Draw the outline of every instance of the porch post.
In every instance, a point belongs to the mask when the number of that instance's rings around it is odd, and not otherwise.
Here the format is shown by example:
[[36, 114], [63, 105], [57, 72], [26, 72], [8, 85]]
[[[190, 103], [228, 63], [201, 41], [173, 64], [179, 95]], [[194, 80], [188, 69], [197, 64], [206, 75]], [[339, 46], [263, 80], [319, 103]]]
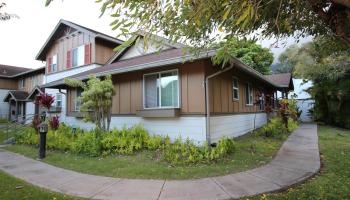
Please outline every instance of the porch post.
[[9, 109], [8, 120], [11, 121], [11, 103], [12, 99], [10, 97], [9, 102]]
[[16, 102], [15, 107], [16, 109], [15, 110], [16, 122], [18, 119], [18, 101], [16, 100], [14, 101]]

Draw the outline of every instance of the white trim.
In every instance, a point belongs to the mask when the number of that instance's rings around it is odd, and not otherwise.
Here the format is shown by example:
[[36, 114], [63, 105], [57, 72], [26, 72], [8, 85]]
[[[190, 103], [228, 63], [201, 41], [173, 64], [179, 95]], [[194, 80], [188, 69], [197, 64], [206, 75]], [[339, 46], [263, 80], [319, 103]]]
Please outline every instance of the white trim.
[[[240, 97], [239, 92], [239, 79], [235, 76], [233, 76], [232, 79], [232, 99], [235, 101], [239, 101]], [[234, 90], [237, 90], [237, 94], [238, 96], [236, 99], [234, 96]], [[237, 87], [234, 86], [234, 80], [238, 81], [237, 82]]]
[[[179, 70], [177, 69], [170, 69], [172, 70], [167, 70], [156, 72], [149, 73], [143, 74], [143, 109], [147, 110], [158, 109], [164, 109], [175, 108], [179, 108], [181, 107], [180, 96], [180, 91], [181, 93], [180, 86], [180, 79]], [[158, 78], [156, 79], [161, 79], [161, 74], [166, 73], [168, 72], [176, 72], [177, 74], [178, 79], [177, 83], [178, 101], [178, 105], [176, 106], [162, 106], [161, 103], [161, 89], [159, 85], [159, 93], [158, 97], [159, 101], [159, 105], [158, 107], [146, 108], [145, 99], [145, 76], [154, 75], [154, 74], [158, 74]], [[157, 83], [158, 85], [158, 82]], [[158, 88], [157, 89], [158, 91]]]

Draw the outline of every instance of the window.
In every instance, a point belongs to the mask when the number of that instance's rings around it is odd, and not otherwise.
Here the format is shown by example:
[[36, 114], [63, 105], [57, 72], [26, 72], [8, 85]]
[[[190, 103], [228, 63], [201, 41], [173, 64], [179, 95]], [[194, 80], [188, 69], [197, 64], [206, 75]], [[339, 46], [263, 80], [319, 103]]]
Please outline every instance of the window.
[[239, 92], [238, 79], [234, 77], [233, 76], [233, 81], [232, 85], [233, 89], [233, 100], [239, 100]]
[[265, 110], [265, 102], [266, 104], [265, 99], [265, 95], [262, 91], [260, 94], [261, 94], [259, 98], [259, 108], [261, 111]]
[[76, 92], [75, 101], [75, 111], [80, 111], [80, 109], [82, 105], [82, 103], [79, 97], [81, 96], [82, 92], [83, 92], [81, 88], [77, 88]]
[[25, 79], [23, 78], [19, 80], [19, 88], [24, 88], [25, 86]]
[[58, 68], [57, 67], [57, 54], [53, 56], [52, 59], [51, 68], [51, 72], [56, 72]]
[[78, 47], [73, 49], [72, 52], [72, 66], [74, 67], [84, 65], [84, 56], [85, 50], [84, 45]]
[[56, 96], [56, 107], [62, 107], [62, 94], [61, 93], [57, 93]]
[[36, 76], [32, 76], [32, 86], [34, 87], [38, 85], [39, 85], [39, 80], [37, 79], [40, 79]]
[[253, 105], [253, 90], [250, 83], [246, 83], [246, 90], [245, 92], [246, 96], [245, 94], [246, 100], [246, 105]]
[[163, 72], [144, 75], [144, 108], [179, 108], [179, 84], [178, 71], [174, 70], [170, 71]]

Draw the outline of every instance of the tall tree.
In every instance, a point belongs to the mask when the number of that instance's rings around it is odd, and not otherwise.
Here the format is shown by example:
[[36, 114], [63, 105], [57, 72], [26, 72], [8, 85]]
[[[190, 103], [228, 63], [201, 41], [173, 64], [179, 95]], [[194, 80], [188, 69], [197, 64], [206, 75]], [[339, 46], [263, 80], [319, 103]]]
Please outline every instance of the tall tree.
[[317, 120], [321, 120], [329, 124], [350, 128], [350, 105], [345, 102], [350, 102], [350, 48], [337, 40], [333, 38], [319, 37], [310, 42], [305, 44], [300, 47], [293, 47], [285, 52], [285, 56], [289, 58], [288, 63], [295, 69], [294, 74], [302, 78], [312, 80], [314, 86], [307, 90], [315, 100], [314, 116]]
[[273, 55], [268, 48], [264, 48], [260, 45], [256, 44], [254, 40], [243, 39], [239, 40], [238, 38], [230, 38], [213, 46], [218, 49], [217, 54], [213, 58], [214, 64], [220, 64], [224, 67], [228, 61], [229, 63], [232, 57], [238, 58], [243, 62], [249, 66], [263, 74], [271, 74], [270, 66], [273, 61]]
[[[158, 33], [162, 32], [166, 35], [173, 41], [185, 41], [194, 46], [202, 46], [215, 40], [216, 31], [220, 31], [229, 36], [248, 36], [253, 33], [258, 34], [262, 37], [269, 37], [273, 36], [280, 37], [297, 35], [296, 37], [307, 35], [333, 35], [341, 39], [350, 46], [350, 0], [272, 0], [270, 1], [260, 0], [163, 0], [96, 0], [102, 4], [101, 10], [103, 15], [107, 9], [113, 13], [110, 15], [116, 19], [111, 24], [115, 30], [117, 28], [127, 35], [130, 31], [141, 30]], [[53, 0], [46, 0], [47, 5]]]

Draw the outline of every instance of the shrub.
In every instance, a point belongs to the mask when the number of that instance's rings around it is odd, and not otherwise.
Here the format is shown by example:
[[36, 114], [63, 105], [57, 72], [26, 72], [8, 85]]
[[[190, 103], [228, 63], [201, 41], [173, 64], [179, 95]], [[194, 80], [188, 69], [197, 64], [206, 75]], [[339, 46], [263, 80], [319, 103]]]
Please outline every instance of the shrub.
[[39, 137], [37, 132], [34, 128], [30, 127], [24, 127], [20, 129], [14, 135], [16, 143], [21, 144], [34, 145], [38, 145], [39, 143]]
[[73, 153], [82, 154], [95, 157], [101, 155], [101, 139], [99, 131], [95, 130], [91, 130], [93, 131], [85, 132], [78, 132], [75, 139], [72, 143], [71, 146], [71, 150]]
[[55, 130], [58, 129], [59, 125], [59, 116], [55, 115], [57, 116], [53, 116], [49, 121], [50, 128]]
[[[157, 150], [161, 159], [172, 164], [194, 164], [202, 162], [206, 162], [207, 163], [221, 159], [231, 154], [235, 151], [235, 144], [233, 140], [227, 138], [223, 138], [217, 143], [216, 147], [210, 148], [206, 145], [198, 146], [193, 141], [188, 139], [183, 141], [181, 137], [178, 138], [171, 144], [169, 136], [151, 135], [141, 125], [137, 125], [130, 128], [125, 127], [121, 130], [115, 129], [110, 132], [103, 132], [99, 130], [84, 131], [80, 129], [73, 130], [72, 128], [62, 123], [57, 130], [50, 129], [47, 134], [47, 148], [52, 149], [66, 151], [78, 154], [83, 154], [89, 156], [96, 156], [107, 155], [112, 153], [125, 154], [131, 154], [143, 150]], [[16, 143], [22, 144], [37, 145], [39, 137], [34, 128], [26, 128], [16, 134]]]
[[298, 128], [298, 122], [294, 120], [291, 118], [289, 118], [288, 121], [288, 132], [290, 132], [290, 133], [294, 131], [294, 130]]
[[236, 148], [233, 139], [223, 138], [218, 142], [216, 147], [211, 148], [206, 144], [202, 146], [196, 146], [192, 141], [188, 139], [183, 143], [181, 138], [177, 138], [174, 142], [165, 148], [163, 152], [163, 159], [168, 162], [172, 164], [194, 164], [202, 162], [206, 162], [207, 163], [221, 159], [233, 153]]
[[260, 135], [262, 135], [268, 137], [277, 137], [283, 134], [287, 133], [286, 127], [285, 126], [282, 121], [282, 119], [278, 117], [274, 117], [264, 126], [258, 131]]

